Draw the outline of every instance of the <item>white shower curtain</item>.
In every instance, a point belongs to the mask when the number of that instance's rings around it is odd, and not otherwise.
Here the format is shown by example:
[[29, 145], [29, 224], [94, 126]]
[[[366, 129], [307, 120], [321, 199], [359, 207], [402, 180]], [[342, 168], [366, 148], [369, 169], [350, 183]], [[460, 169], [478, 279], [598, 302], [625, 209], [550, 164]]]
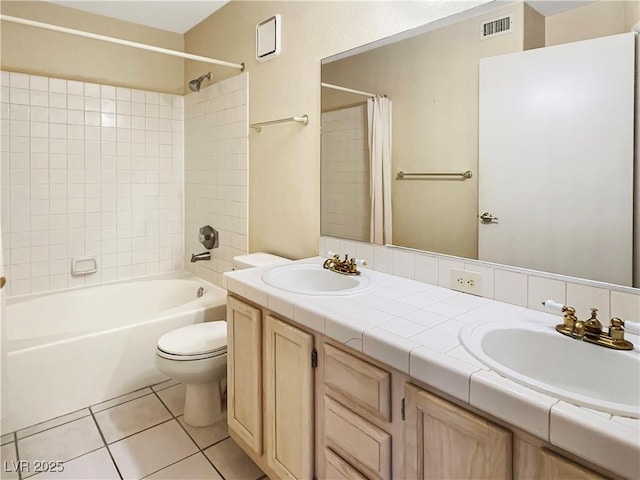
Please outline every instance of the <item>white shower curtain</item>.
[[392, 244], [391, 182], [391, 129], [392, 107], [391, 101], [385, 97], [375, 97], [367, 100], [368, 126], [368, 137], [370, 161], [370, 191], [371, 205], [370, 242], [378, 244]]

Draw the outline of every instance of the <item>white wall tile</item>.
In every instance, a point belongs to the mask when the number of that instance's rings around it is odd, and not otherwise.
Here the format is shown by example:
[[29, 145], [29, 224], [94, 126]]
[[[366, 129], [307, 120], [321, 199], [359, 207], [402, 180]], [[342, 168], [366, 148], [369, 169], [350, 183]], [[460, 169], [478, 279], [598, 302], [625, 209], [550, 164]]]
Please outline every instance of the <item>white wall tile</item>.
[[589, 319], [591, 312], [590, 308], [598, 308], [597, 316], [604, 326], [609, 325], [610, 313], [610, 295], [608, 290], [577, 284], [567, 283], [566, 304], [575, 308], [578, 318], [583, 319]]
[[[153, 158], [160, 173], [152, 178], [146, 177], [147, 192], [158, 196], [159, 206], [164, 210], [162, 203], [162, 193], [167, 179], [176, 175], [184, 164], [185, 217], [184, 260], [187, 269], [213, 283], [221, 285], [223, 272], [232, 269], [231, 261], [233, 256], [247, 253], [247, 148], [247, 115], [246, 111], [247, 75], [243, 74], [211, 85], [197, 94], [191, 94], [186, 97], [184, 139], [180, 136], [175, 137], [178, 146], [184, 143], [185, 155], [172, 165], [165, 161], [170, 155], [175, 159], [174, 137], [166, 134], [173, 130], [172, 120], [159, 118], [162, 112], [165, 117], [169, 112], [162, 108], [181, 103], [166, 96], [148, 96], [144, 113], [147, 139], [147, 154]], [[212, 259], [194, 264], [189, 262], [191, 254], [203, 251], [204, 247], [198, 241], [199, 227], [210, 225], [219, 232], [220, 247], [211, 251]], [[237, 143], [230, 142], [228, 138], [230, 123], [222, 114], [224, 107], [229, 109], [235, 107], [242, 108], [243, 120]], [[230, 83], [240, 81], [240, 96], [234, 99], [234, 103], [225, 105], [223, 100], [224, 94]], [[156, 129], [158, 144], [149, 148], [149, 134], [152, 127]], [[242, 159], [234, 163], [230, 162], [231, 158]]]
[[566, 283], [558, 280], [534, 276], [529, 276], [528, 285], [528, 308], [544, 311], [544, 307], [541, 302], [550, 299], [562, 304], [566, 304]]
[[[142, 202], [135, 202], [137, 216], [131, 215], [133, 187], [132, 168], [131, 100], [134, 96], [131, 90], [109, 86], [3, 72], [12, 88], [8, 88], [7, 131], [11, 159], [8, 173], [11, 183], [3, 200], [3, 233], [16, 240], [6, 244], [5, 262], [12, 267], [10, 296], [54, 290], [151, 274], [175, 268], [182, 269], [183, 262], [182, 201], [182, 147], [166, 151], [169, 168], [175, 163], [177, 170], [164, 178], [163, 191], [158, 189], [159, 169], [157, 158], [147, 156], [147, 151], [156, 154], [167, 137], [156, 130], [148, 131], [143, 139], [144, 150], [136, 152], [142, 178]], [[145, 245], [143, 258], [135, 257], [136, 263], [133, 268], [132, 233], [144, 238], [148, 231], [156, 234], [155, 241], [159, 244], [159, 213], [161, 204], [173, 233], [168, 237], [169, 247], [160, 259], [159, 245]], [[70, 277], [71, 258], [91, 253], [97, 255], [100, 271], [89, 277]], [[150, 92], [149, 99], [157, 98], [157, 93]], [[141, 92], [144, 103], [147, 92]], [[181, 110], [182, 101], [175, 101]]]
[[611, 311], [610, 313], [612, 317], [619, 317], [625, 321], [640, 322], [640, 294], [635, 294], [612, 291], [611, 294]]
[[517, 305], [528, 306], [528, 280], [527, 275], [503, 270], [496, 270], [494, 276], [494, 290], [495, 288], [494, 298], [497, 300]]

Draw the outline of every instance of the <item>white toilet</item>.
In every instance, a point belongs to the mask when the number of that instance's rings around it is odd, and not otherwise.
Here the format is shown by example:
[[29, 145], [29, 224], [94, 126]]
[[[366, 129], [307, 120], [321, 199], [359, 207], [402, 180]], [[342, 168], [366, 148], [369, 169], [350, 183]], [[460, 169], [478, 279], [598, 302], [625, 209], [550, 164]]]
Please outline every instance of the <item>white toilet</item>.
[[[187, 424], [198, 427], [210, 425], [223, 419], [225, 414], [227, 331], [226, 321], [220, 320], [194, 324], [168, 332], [158, 339], [156, 353], [156, 366], [164, 374], [186, 385], [184, 412], [184, 419]], [[234, 269], [240, 269], [286, 263], [291, 260], [265, 253], [256, 253], [234, 257], [233, 261]]]

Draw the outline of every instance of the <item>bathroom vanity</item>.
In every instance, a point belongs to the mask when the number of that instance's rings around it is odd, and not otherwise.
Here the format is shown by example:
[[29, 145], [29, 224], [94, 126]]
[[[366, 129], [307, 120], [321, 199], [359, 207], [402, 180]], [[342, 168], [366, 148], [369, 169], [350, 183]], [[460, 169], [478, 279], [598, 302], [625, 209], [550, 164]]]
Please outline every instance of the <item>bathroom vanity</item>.
[[[401, 341], [399, 336], [358, 320], [357, 305], [408, 292], [416, 298], [436, 287], [367, 270], [376, 286], [356, 297], [294, 295], [265, 284], [262, 278], [267, 268], [228, 273], [228, 418], [230, 434], [244, 450], [271, 478], [391, 479], [418, 478], [637, 478], [640, 473], [640, 420], [619, 417], [620, 423], [609, 415], [577, 407], [511, 382], [469, 357], [443, 354], [412, 341]], [[485, 311], [509, 310], [505, 304], [487, 300]], [[402, 318], [394, 317], [401, 329]], [[584, 418], [574, 418], [583, 411]]]

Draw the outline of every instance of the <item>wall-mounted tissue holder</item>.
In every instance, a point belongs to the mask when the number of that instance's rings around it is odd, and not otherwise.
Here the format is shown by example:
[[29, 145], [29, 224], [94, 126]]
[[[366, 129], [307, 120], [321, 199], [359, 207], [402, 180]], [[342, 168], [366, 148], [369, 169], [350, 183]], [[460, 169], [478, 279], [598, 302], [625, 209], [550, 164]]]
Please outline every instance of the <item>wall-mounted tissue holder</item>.
[[97, 259], [93, 256], [87, 257], [72, 258], [71, 273], [72, 276], [78, 276], [90, 274], [97, 272]]
[[199, 241], [206, 249], [210, 250], [219, 247], [219, 235], [217, 231], [207, 224], [199, 229]]

